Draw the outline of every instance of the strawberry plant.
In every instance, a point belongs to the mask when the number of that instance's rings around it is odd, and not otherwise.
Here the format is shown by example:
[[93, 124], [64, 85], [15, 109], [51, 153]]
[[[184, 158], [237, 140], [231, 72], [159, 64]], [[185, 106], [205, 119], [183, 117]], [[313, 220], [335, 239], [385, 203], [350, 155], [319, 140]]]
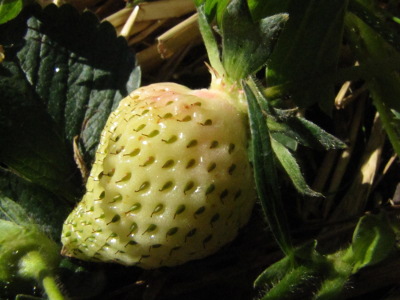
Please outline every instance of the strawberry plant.
[[35, 3], [12, 0], [0, 2], [0, 241], [0, 299], [355, 299], [361, 295], [383, 299], [391, 293], [395, 298], [398, 273], [398, 174], [399, 134], [398, 79], [399, 59], [398, 6], [395, 1], [350, 0], [346, 1], [173, 0], [141, 1], [58, 1], [56, 6], [43, 1]]

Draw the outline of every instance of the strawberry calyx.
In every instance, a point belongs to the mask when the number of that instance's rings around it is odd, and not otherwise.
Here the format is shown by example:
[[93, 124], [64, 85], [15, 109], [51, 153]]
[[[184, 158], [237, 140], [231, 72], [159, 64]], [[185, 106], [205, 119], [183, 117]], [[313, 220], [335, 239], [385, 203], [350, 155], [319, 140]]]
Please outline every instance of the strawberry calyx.
[[205, 4], [198, 6], [199, 18], [199, 26], [211, 65], [210, 69], [212, 76], [210, 89], [223, 90], [232, 97], [233, 103], [241, 112], [246, 105], [246, 101], [244, 97], [241, 85], [241, 81], [261, 69], [267, 62], [277, 41], [279, 34], [283, 28], [288, 18], [288, 14], [278, 14], [256, 21], [252, 17], [246, 1], [242, 0], [232, 0], [226, 8], [220, 20], [218, 20], [217, 29], [221, 34], [222, 49], [219, 48], [209, 21], [210, 16], [206, 14]]

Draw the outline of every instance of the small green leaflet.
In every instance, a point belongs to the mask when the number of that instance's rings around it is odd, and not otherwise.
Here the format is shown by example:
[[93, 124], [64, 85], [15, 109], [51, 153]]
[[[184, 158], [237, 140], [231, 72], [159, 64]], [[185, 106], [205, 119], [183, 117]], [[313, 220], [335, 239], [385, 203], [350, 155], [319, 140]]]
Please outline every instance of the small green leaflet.
[[23, 0], [0, 0], [0, 24], [6, 23], [14, 18], [21, 12], [23, 5]]
[[304, 178], [302, 174], [299, 166], [292, 154], [288, 149], [276, 140], [272, 138], [271, 143], [273, 150], [276, 156], [284, 169], [289, 176], [293, 184], [299, 193], [310, 196], [315, 197], [322, 197], [322, 194], [314, 191], [309, 187]]

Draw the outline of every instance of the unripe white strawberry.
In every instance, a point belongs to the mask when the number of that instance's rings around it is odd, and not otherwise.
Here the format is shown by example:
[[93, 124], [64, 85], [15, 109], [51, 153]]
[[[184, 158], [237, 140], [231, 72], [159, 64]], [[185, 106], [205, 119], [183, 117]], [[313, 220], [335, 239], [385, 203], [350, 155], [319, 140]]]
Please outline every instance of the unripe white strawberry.
[[64, 225], [62, 236], [63, 254], [86, 260], [121, 263], [127, 265], [135, 265], [149, 269], [164, 266], [173, 266], [214, 253], [224, 245], [233, 240], [242, 226], [248, 221], [255, 199], [252, 170], [248, 158], [248, 134], [246, 112], [238, 107], [229, 94], [215, 88], [208, 90], [192, 90], [174, 83], [159, 83], [140, 88], [121, 101], [119, 106], [110, 116], [104, 129], [83, 199], [70, 215]]

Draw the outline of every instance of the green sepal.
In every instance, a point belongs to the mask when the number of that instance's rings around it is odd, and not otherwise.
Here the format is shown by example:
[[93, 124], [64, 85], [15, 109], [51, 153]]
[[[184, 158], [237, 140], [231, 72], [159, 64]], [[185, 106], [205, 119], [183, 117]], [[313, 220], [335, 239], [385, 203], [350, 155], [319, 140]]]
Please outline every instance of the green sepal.
[[300, 144], [307, 147], [318, 150], [324, 150], [341, 149], [346, 148], [346, 144], [334, 136], [330, 134], [314, 123], [302, 117], [295, 116], [291, 110], [289, 112], [282, 110], [274, 109], [275, 118], [270, 118], [267, 120], [272, 136], [279, 135], [285, 135]]
[[198, 7], [203, 6], [203, 10], [208, 21], [211, 22], [215, 18], [217, 21], [217, 23], [220, 23], [224, 12], [230, 0], [194, 0], [195, 5]]
[[276, 156], [290, 178], [294, 186], [297, 190], [301, 194], [313, 197], [323, 197], [323, 195], [317, 192], [312, 190], [306, 182], [301, 172], [300, 168], [293, 155], [286, 147], [279, 142], [272, 138], [271, 143], [273, 150]]
[[254, 73], [263, 67], [267, 62], [277, 41], [279, 34], [283, 28], [288, 18], [288, 14], [279, 14], [265, 18], [255, 23], [252, 18], [248, 7], [246, 1], [242, 0], [233, 0], [227, 7], [223, 16], [221, 24], [222, 44], [222, 62], [229, 79], [233, 81], [238, 81]]
[[215, 38], [212, 30], [208, 21], [207, 15], [205, 10], [205, 6], [201, 4], [197, 9], [199, 17], [199, 28], [202, 35], [207, 52], [210, 63], [213, 69], [221, 76], [225, 76], [225, 71], [222, 65], [221, 60], [219, 47]]
[[251, 158], [253, 165], [256, 188], [262, 208], [270, 228], [279, 246], [286, 255], [290, 255], [293, 249], [287, 221], [280, 191], [279, 182], [277, 174], [277, 163], [272, 149], [270, 137], [265, 115], [266, 113], [260, 105], [259, 99], [260, 95], [259, 87], [250, 79], [249, 82], [243, 82], [243, 87], [248, 104], [250, 129], [251, 133]]

